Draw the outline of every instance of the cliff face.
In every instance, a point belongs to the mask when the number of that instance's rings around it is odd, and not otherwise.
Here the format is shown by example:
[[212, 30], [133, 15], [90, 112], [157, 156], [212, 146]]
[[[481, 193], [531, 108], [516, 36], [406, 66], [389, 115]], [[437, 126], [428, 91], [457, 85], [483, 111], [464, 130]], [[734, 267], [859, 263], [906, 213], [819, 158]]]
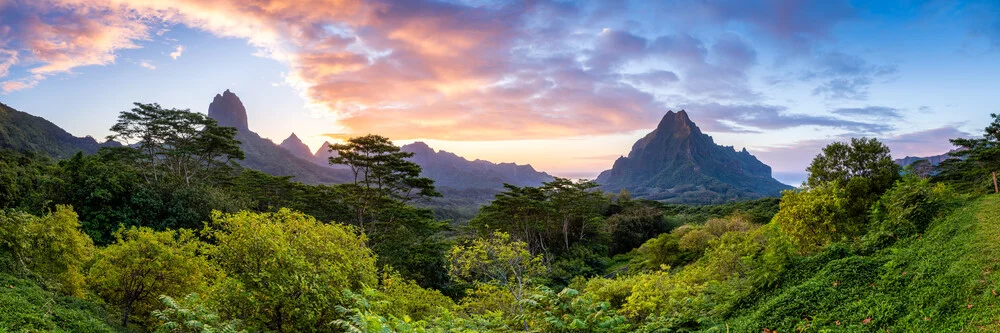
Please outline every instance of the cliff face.
[[711, 137], [703, 133], [689, 117], [686, 111], [668, 112], [659, 123], [656, 129], [635, 143], [627, 157], [620, 157], [610, 170], [603, 171], [596, 180], [604, 189], [610, 191], [627, 190], [637, 197], [681, 203], [714, 203], [737, 199], [747, 199], [780, 194], [781, 190], [791, 188], [771, 178], [771, 168], [745, 150], [740, 151], [717, 145]]
[[208, 116], [216, 120], [221, 126], [234, 127], [239, 131], [249, 131], [248, 124], [248, 119], [246, 110], [240, 99], [233, 93], [227, 89], [224, 93], [216, 95], [209, 107], [208, 112]]

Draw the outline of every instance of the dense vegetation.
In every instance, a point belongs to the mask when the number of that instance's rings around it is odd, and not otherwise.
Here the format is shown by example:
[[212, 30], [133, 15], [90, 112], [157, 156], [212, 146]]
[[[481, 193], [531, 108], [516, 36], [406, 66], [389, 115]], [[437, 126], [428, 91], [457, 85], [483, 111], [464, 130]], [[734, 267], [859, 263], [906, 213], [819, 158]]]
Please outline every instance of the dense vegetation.
[[809, 167], [809, 183], [776, 197], [710, 206], [671, 205], [632, 198], [627, 191], [612, 194], [597, 190], [593, 182], [556, 179], [539, 187], [509, 186], [467, 223], [453, 225], [414, 205], [439, 195], [430, 179], [419, 177], [420, 168], [387, 139], [373, 134], [331, 146], [338, 154], [330, 162], [347, 165], [354, 178], [342, 185], [308, 185], [242, 168], [234, 130], [187, 111], [139, 103], [113, 126], [114, 137], [136, 140], [128, 147], [107, 147], [92, 155], [80, 154], [58, 161], [42, 156], [5, 150], [0, 157], [0, 331], [145, 332], [463, 332], [884, 331], [997, 330], [1000, 307], [998, 271], [1000, 203], [990, 180], [1000, 166], [1000, 115], [979, 139], [957, 139], [962, 159], [951, 160], [929, 173], [901, 169], [891, 162], [888, 149], [874, 138], [827, 145]]

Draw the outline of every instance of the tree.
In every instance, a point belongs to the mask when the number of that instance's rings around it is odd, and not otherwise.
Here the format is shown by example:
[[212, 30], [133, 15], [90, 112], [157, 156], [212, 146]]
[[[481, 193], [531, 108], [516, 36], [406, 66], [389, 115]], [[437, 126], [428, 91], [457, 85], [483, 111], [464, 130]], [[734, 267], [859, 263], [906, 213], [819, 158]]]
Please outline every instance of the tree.
[[124, 157], [131, 159], [147, 182], [152, 183], [175, 181], [187, 185], [197, 182], [229, 176], [234, 168], [234, 160], [243, 159], [245, 155], [240, 149], [240, 142], [235, 139], [236, 129], [231, 127], [220, 127], [214, 119], [206, 115], [188, 110], [164, 109], [158, 104], [133, 103], [136, 107], [129, 111], [122, 111], [117, 122], [110, 130], [115, 133], [107, 137], [111, 140], [117, 140], [125, 143], [126, 147], [121, 148]]
[[557, 178], [552, 181], [543, 183], [542, 189], [561, 223], [565, 249], [569, 251], [570, 245], [571, 223], [579, 226], [578, 230], [579, 240], [583, 240], [586, 229], [586, 225], [590, 218], [598, 216], [602, 209], [607, 203], [601, 192], [591, 190], [599, 186], [595, 182], [584, 180], [576, 182], [563, 178]]
[[94, 264], [89, 268], [88, 281], [92, 289], [106, 302], [121, 311], [122, 326], [127, 328], [132, 319], [148, 325], [151, 313], [157, 305], [157, 299], [160, 295], [179, 296], [203, 290], [215, 276], [215, 270], [202, 255], [205, 245], [198, 240], [192, 231], [183, 229], [157, 232], [145, 227], [133, 228], [116, 231], [116, 242], [98, 251]]
[[[525, 313], [521, 302], [525, 297], [529, 287], [536, 276], [542, 272], [543, 268], [540, 256], [533, 256], [527, 249], [527, 244], [520, 241], [511, 241], [509, 233], [496, 232], [490, 238], [473, 240], [470, 244], [455, 246], [449, 255], [450, 269], [451, 274], [457, 279], [472, 282], [482, 282], [494, 284], [506, 290], [514, 298], [520, 315]], [[528, 330], [528, 323], [524, 322], [525, 330]]]
[[851, 236], [857, 235], [861, 228], [857, 220], [848, 218], [848, 199], [845, 190], [835, 181], [828, 183], [823, 183], [816, 186], [801, 190], [787, 190], [783, 192], [779, 211], [773, 220], [782, 234], [790, 238], [800, 253], [806, 254], [815, 252], [832, 242]]
[[80, 224], [76, 214], [70, 206], [57, 205], [55, 211], [42, 217], [37, 217], [23, 212], [13, 211], [0, 211], [0, 252], [9, 254], [10, 265], [16, 266], [9, 271], [24, 271], [39, 278], [47, 285], [65, 293], [76, 296], [83, 296], [85, 282], [83, 269], [86, 262], [91, 259], [94, 250], [92, 240], [80, 230]]
[[958, 164], [964, 164], [972, 166], [977, 169], [979, 175], [985, 175], [991, 179], [994, 193], [1000, 193], [1000, 187], [997, 180], [997, 172], [1000, 171], [1000, 114], [991, 114], [993, 121], [990, 125], [985, 128], [982, 138], [963, 138], [951, 139], [950, 142], [961, 148], [950, 155], [952, 156], [962, 158], [965, 162], [955, 162]]
[[909, 167], [913, 174], [917, 176], [922, 179], [930, 177], [934, 171], [934, 167], [928, 160], [924, 159], [920, 159], [912, 163]]
[[203, 231], [216, 245], [211, 252], [212, 261], [225, 273], [225, 279], [215, 286], [211, 301], [225, 318], [242, 319], [254, 330], [265, 329], [278, 332], [303, 332], [328, 331], [338, 315], [337, 306], [347, 305], [349, 301], [343, 294], [344, 290], [360, 290], [365, 286], [372, 286], [376, 284], [375, 255], [364, 245], [364, 235], [358, 235], [355, 228], [337, 224], [323, 224], [309, 216], [286, 209], [273, 213], [242, 212], [234, 214], [214, 213], [210, 227]]
[[824, 147], [822, 153], [816, 156], [807, 169], [809, 175], [807, 186], [814, 187], [827, 183], [835, 183], [845, 188], [848, 201], [849, 218], [860, 220], [867, 220], [867, 214], [871, 205], [901, 177], [901, 167], [892, 160], [889, 148], [874, 138], [852, 138], [850, 143], [835, 142]]

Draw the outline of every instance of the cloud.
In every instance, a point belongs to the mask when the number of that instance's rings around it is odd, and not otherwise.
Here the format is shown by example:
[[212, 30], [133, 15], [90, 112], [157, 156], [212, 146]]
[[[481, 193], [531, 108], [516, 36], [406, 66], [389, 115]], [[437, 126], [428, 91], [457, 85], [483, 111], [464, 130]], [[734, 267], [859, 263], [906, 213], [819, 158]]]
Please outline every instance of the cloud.
[[803, 72], [800, 77], [805, 81], [819, 81], [819, 85], [812, 91], [813, 95], [819, 95], [829, 99], [841, 99], [864, 100], [868, 98], [868, 88], [876, 79], [883, 78], [896, 73], [898, 68], [894, 65], [872, 65], [859, 56], [846, 54], [838, 51], [821, 53], [814, 60], [813, 66], [818, 69]]
[[174, 60], [178, 59], [182, 54], [184, 50], [184, 48], [182, 45], [178, 45], [175, 50], [168, 55]]
[[884, 133], [892, 130], [892, 126], [882, 123], [870, 123], [843, 119], [835, 117], [790, 113], [782, 106], [759, 104], [731, 104], [709, 103], [693, 103], [680, 105], [691, 113], [693, 118], [697, 118], [706, 130], [720, 132], [758, 132], [762, 130], [777, 130], [802, 126], [814, 126], [843, 129], [856, 133], [865, 134], [875, 134]]
[[894, 108], [882, 106], [866, 106], [868, 107], [848, 108], [839, 108], [832, 111], [835, 114], [848, 117], [860, 117], [872, 119], [897, 119], [902, 118], [901, 110]]
[[[943, 154], [955, 148], [948, 140], [953, 138], [966, 137], [972, 136], [956, 128], [952, 125], [936, 128], [877, 138], [889, 147], [893, 158], [902, 158], [906, 156], [931, 156]], [[850, 140], [850, 135], [823, 139], [805, 140], [785, 145], [759, 148], [754, 151], [756, 156], [769, 165], [780, 166], [776, 171], [788, 172], [805, 170], [812, 159], [803, 156], [815, 156], [821, 153], [822, 148], [833, 142], [845, 142]]]
[[35, 85], [47, 76], [68, 72], [77, 67], [93, 65], [107, 65], [115, 62], [117, 50], [140, 47], [136, 42], [147, 37], [148, 26], [140, 19], [129, 16], [123, 9], [112, 7], [95, 7], [71, 2], [63, 3], [51, 3], [47, 1], [14, 1], [0, 7], [0, 48], [16, 50], [16, 54], [3, 65], [8, 68], [14, 65], [28, 65], [27, 76], [3, 83], [4, 92], [24, 89]]
[[952, 125], [920, 131], [902, 134], [884, 139], [883, 142], [892, 150], [894, 158], [901, 158], [907, 156], [931, 156], [943, 154], [955, 148], [948, 139], [973, 137], [973, 135], [958, 129]]
[[147, 61], [142, 61], [138, 64], [142, 67], [151, 70], [155, 70], [156, 68], [156, 66], [152, 64]]
[[[83, 66], [113, 64], [118, 50], [133, 48], [165, 28], [180, 24], [219, 36], [246, 39], [260, 54], [288, 65], [285, 83], [299, 91], [309, 107], [331, 113], [339, 127], [330, 131], [349, 135], [379, 133], [398, 139], [488, 140], [568, 137], [620, 133], [650, 126], [665, 112], [663, 89], [687, 99], [726, 102], [710, 106], [720, 114], [732, 116], [729, 122], [716, 120], [712, 126], [731, 130], [759, 130], [809, 125], [851, 128], [860, 131], [883, 131], [876, 125], [786, 112], [782, 107], [753, 104], [762, 98], [753, 88], [747, 74], [758, 62], [758, 52], [743, 35], [731, 32], [695, 36], [684, 30], [651, 33], [636, 24], [631, 27], [593, 25], [621, 12], [608, 5], [601, 12], [591, 13], [587, 4], [543, 1], [505, 2], [402, 0], [271, 0], [249, 1], [227, 0], [38, 0], [0, 7], [0, 26], [8, 27], [0, 40], [14, 40], [16, 45], [0, 45], [26, 55], [15, 60], [17, 66], [30, 66], [29, 73], [45, 77]], [[846, 1], [760, 1], [668, 1], [652, 5], [673, 10], [644, 10], [650, 15], [670, 15], [659, 20], [683, 23], [689, 18], [717, 26], [744, 25], [794, 49], [826, 37], [834, 26], [857, 15]], [[873, 76], [832, 74], [822, 71], [815, 78], [827, 81]], [[832, 87], [829, 91], [864, 90], [859, 87]], [[845, 68], [831, 62], [829, 73], [838, 73]], [[179, 47], [169, 55], [176, 60], [184, 50]], [[723, 112], [736, 106], [750, 113]]]

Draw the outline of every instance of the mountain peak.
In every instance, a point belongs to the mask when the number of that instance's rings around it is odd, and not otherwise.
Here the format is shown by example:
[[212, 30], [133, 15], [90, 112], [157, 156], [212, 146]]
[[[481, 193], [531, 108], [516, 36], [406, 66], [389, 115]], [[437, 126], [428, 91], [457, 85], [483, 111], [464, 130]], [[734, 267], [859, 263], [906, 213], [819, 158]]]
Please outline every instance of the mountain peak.
[[292, 133], [288, 138], [281, 142], [280, 147], [286, 149], [294, 155], [301, 158], [308, 160], [313, 160], [313, 155], [308, 146], [304, 144], [301, 140], [296, 134]]
[[249, 131], [247, 114], [246, 109], [238, 96], [227, 89], [224, 93], [216, 95], [209, 107], [208, 116], [216, 120], [221, 126], [234, 127], [243, 132]]
[[717, 203], [739, 198], [751, 198], [777, 194], [788, 187], [771, 178], [771, 169], [745, 150], [737, 151], [732, 147], [718, 146], [711, 137], [701, 132], [685, 110], [667, 112], [654, 130], [636, 142], [628, 156], [617, 159], [611, 169], [601, 173], [596, 180], [605, 190], [612, 191], [627, 189], [638, 197], [677, 203]]
[[420, 141], [417, 141], [403, 146], [401, 148], [402, 151], [415, 153], [425, 154], [423, 153], [430, 154], [434, 154], [436, 151], [424, 142]]

